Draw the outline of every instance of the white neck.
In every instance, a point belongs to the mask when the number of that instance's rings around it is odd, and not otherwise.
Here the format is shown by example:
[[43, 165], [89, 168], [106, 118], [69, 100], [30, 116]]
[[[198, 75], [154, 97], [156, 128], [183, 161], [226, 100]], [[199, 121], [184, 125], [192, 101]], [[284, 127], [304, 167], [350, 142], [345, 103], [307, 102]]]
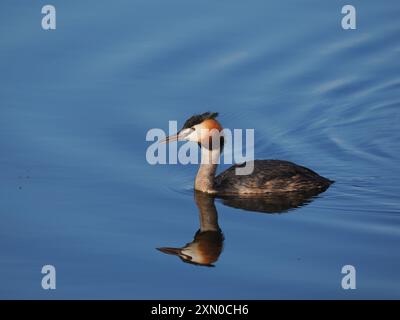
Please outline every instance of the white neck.
[[216, 208], [214, 202], [214, 197], [203, 192], [195, 191], [194, 195], [196, 204], [199, 210], [200, 226], [200, 232], [211, 231], [220, 231], [218, 223], [218, 216]]
[[216, 190], [214, 188], [214, 183], [215, 173], [219, 162], [220, 154], [220, 149], [216, 148], [212, 150], [210, 150], [204, 147], [201, 147], [201, 162], [195, 181], [195, 190], [210, 193], [216, 193]]

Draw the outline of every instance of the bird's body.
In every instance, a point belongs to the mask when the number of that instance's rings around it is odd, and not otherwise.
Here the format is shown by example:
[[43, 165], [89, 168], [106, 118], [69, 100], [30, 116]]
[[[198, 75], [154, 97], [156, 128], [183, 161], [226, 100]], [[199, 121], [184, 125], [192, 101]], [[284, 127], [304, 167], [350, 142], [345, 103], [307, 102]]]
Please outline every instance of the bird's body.
[[278, 160], [255, 160], [253, 164], [254, 168], [253, 172], [248, 175], [237, 175], [235, 172], [237, 168], [249, 164], [234, 165], [217, 176], [214, 181], [214, 188], [217, 194], [223, 195], [238, 194], [252, 194], [277, 193], [297, 191], [326, 190], [333, 181], [325, 178], [319, 175], [313, 171], [307, 168], [288, 161]]
[[[256, 160], [249, 162], [234, 165], [217, 176], [216, 171], [223, 146], [223, 135], [219, 134], [224, 130], [216, 119], [218, 113], [206, 113], [193, 116], [186, 121], [182, 129], [175, 135], [169, 137], [163, 142], [169, 142], [179, 140], [186, 140], [196, 142], [199, 144], [201, 151], [201, 163], [195, 181], [195, 190], [212, 194], [221, 195], [259, 195], [272, 193], [325, 191], [333, 181], [323, 177], [311, 170], [307, 168], [288, 161], [278, 160]], [[238, 174], [237, 170], [243, 167], [252, 167], [251, 173], [243, 174]]]

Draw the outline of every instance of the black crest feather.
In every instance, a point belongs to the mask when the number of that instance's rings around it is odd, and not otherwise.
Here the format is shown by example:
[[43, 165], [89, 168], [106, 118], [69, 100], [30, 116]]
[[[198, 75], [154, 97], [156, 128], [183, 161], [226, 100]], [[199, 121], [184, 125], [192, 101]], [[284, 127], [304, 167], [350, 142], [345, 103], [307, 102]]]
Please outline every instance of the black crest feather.
[[194, 115], [187, 120], [186, 121], [184, 124], [183, 129], [190, 128], [208, 119], [215, 119], [218, 115], [218, 113], [216, 112], [208, 112], [198, 115]]

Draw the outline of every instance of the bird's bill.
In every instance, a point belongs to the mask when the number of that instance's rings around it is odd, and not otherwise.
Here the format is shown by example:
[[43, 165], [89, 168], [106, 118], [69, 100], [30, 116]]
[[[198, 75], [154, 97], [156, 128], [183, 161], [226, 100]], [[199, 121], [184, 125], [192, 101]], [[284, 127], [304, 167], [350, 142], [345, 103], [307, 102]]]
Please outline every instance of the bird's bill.
[[169, 136], [164, 139], [163, 139], [158, 143], [169, 143], [174, 141], [183, 140], [187, 140], [187, 137], [194, 131], [191, 129], [186, 128], [181, 130], [177, 133], [177, 134]]
[[178, 256], [187, 261], [193, 260], [192, 259], [192, 257], [183, 253], [181, 248], [180, 248], [162, 247], [160, 248], [155, 248], [158, 250], [166, 254], [168, 254]]
[[174, 141], [178, 141], [180, 137], [179, 138], [179, 134], [177, 134], [169, 136], [164, 139], [160, 140], [159, 144], [164, 144], [164, 143], [166, 144]]
[[175, 255], [180, 255], [181, 253], [181, 249], [179, 248], [163, 247], [159, 248], [156, 249], [166, 254]]

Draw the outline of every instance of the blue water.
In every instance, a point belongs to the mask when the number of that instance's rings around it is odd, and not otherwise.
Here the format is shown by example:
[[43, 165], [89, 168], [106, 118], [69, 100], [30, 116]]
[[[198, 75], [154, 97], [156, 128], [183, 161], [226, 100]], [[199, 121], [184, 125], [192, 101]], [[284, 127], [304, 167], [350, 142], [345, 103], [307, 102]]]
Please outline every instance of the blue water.
[[[340, 23], [344, 1], [176, 1], [50, 1], [57, 9], [57, 30], [45, 31], [41, 29], [41, 1], [8, 1], [0, 3], [0, 298], [62, 299], [67, 298], [198, 299], [341, 298], [400, 298], [400, 161], [400, 2], [396, 0], [376, 1], [350, 1], [357, 8], [357, 30], [343, 30]], [[255, 128], [255, 158], [286, 159], [306, 166], [337, 182], [308, 204], [281, 214], [256, 213], [230, 207], [217, 200], [218, 220], [225, 238], [223, 251], [213, 268], [184, 263], [176, 257], [157, 251], [158, 246], [180, 247], [191, 241], [199, 227], [199, 213], [193, 198], [192, 186], [197, 165], [149, 165], [146, 160], [146, 132], [152, 128], [168, 129], [168, 120], [177, 120], [180, 126], [191, 115], [209, 110], [220, 112], [219, 119], [225, 128]], [[55, 265], [57, 273], [57, 290], [43, 290], [41, 268], [47, 264]], [[357, 290], [342, 290], [341, 267], [349, 264], [355, 266]]]

